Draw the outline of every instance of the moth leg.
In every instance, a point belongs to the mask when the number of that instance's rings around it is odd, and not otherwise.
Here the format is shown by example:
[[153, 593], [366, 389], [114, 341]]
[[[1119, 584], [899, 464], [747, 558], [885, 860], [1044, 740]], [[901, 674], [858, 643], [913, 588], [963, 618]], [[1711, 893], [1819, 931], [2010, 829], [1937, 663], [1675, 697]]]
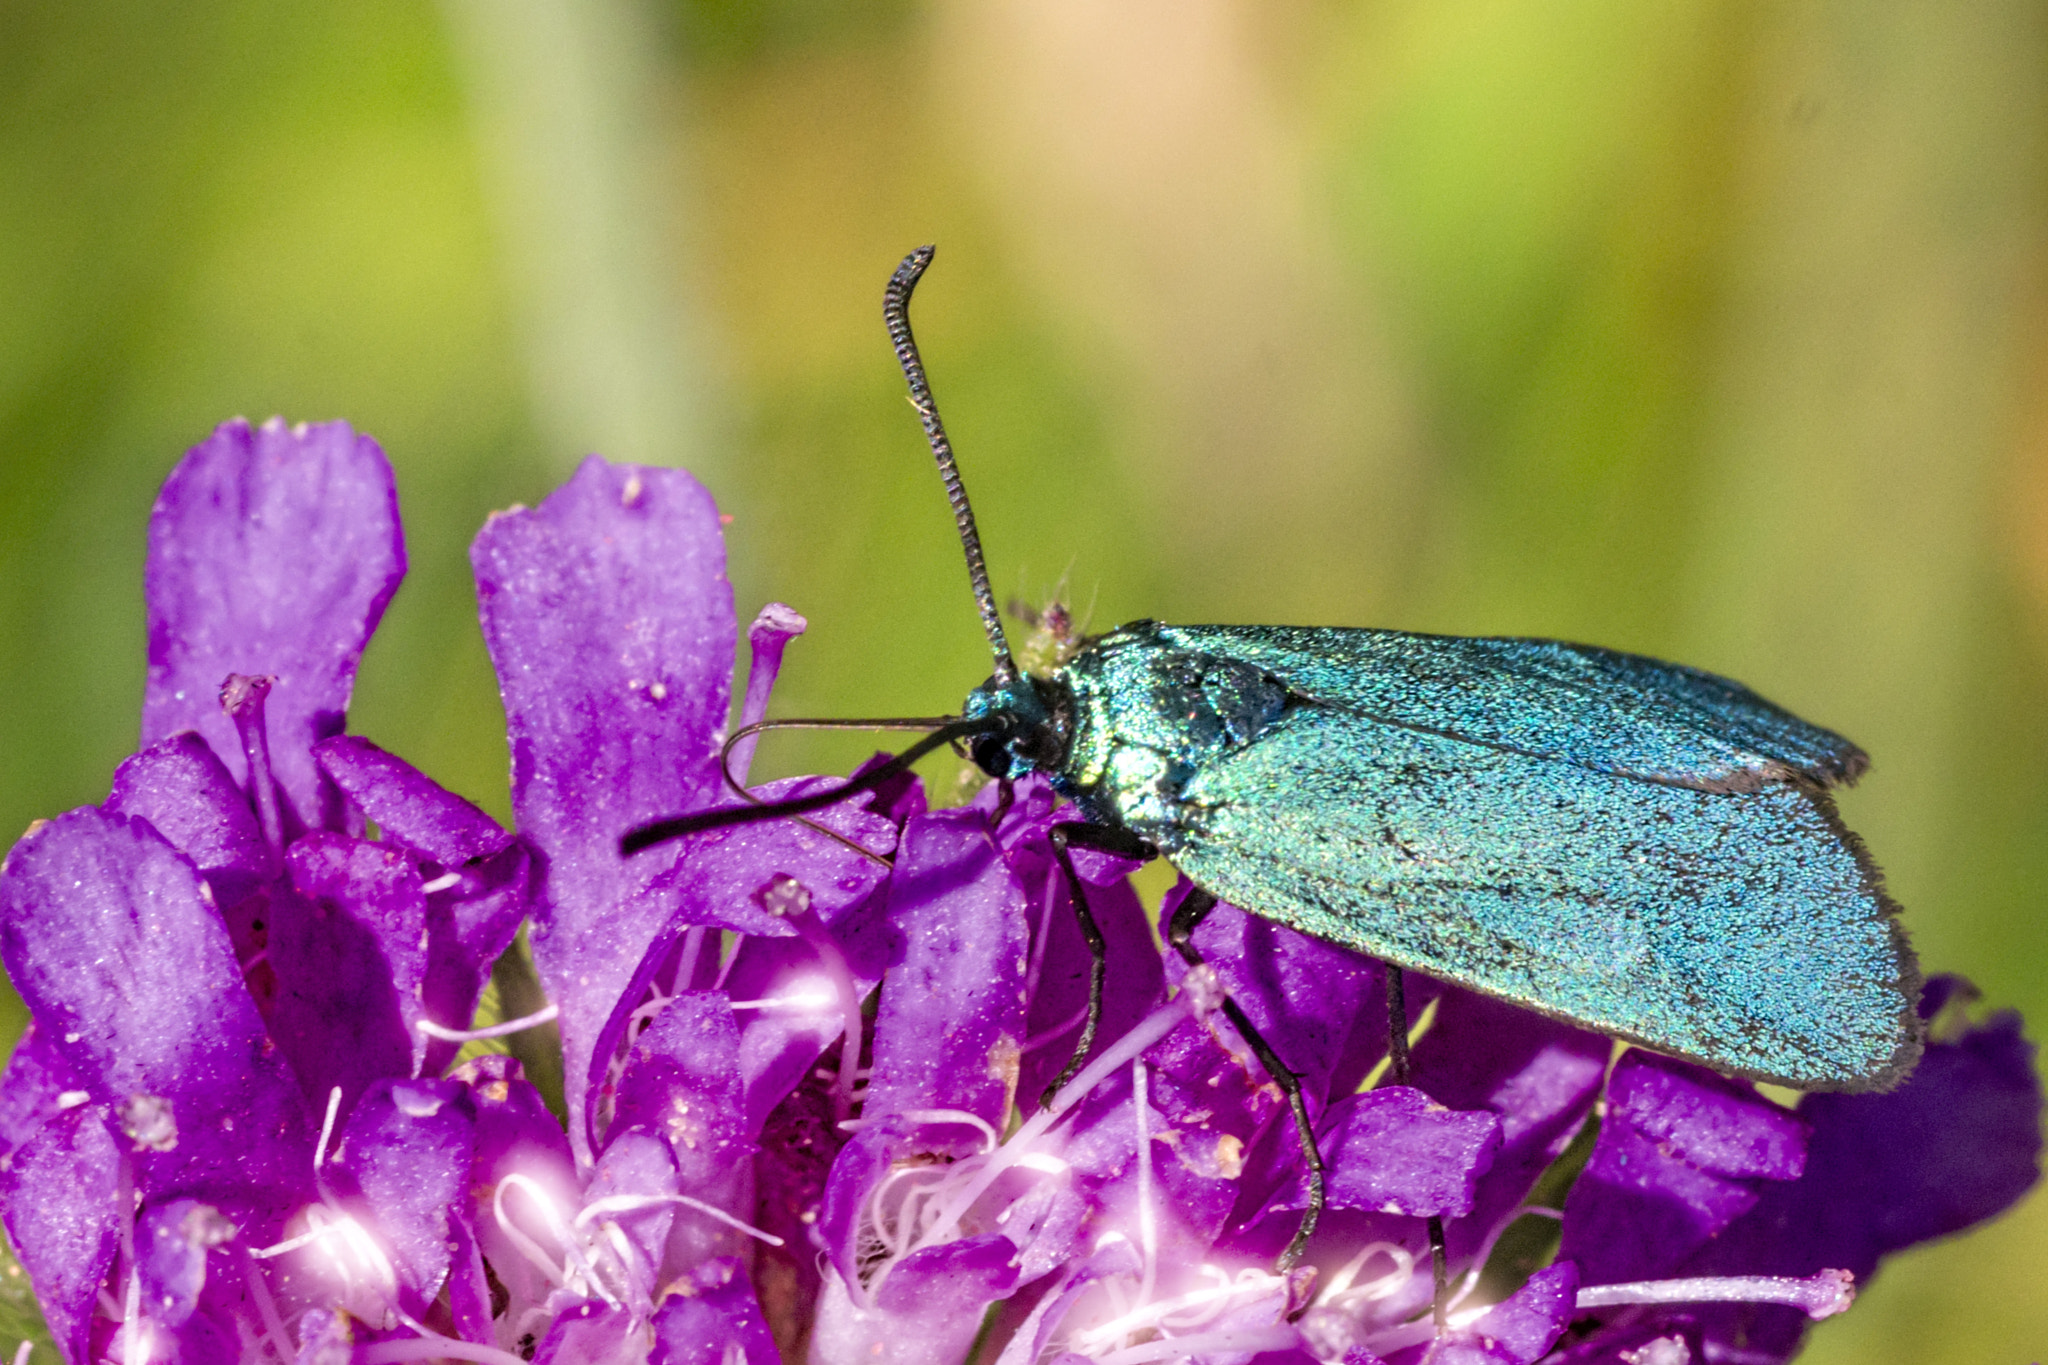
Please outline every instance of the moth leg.
[[1055, 858], [1064, 873], [1078, 925], [1091, 954], [1086, 1018], [1070, 1061], [1045, 1089], [1040, 1099], [1041, 1108], [1049, 1106], [1061, 1088], [1079, 1071], [1091, 1051], [1099, 1023], [1106, 976], [1106, 942], [1089, 905], [1084, 884], [1068, 850], [1074, 846], [1150, 861], [1160, 855], [1153, 844], [1120, 827], [1079, 822], [1063, 822], [1052, 825], [1049, 836]]
[[[1221, 1009], [1276, 1085], [1282, 1089], [1292, 1113], [1309, 1176], [1308, 1202], [1299, 1227], [1278, 1260], [1275, 1268], [1283, 1274], [1298, 1261], [1320, 1218], [1326, 1199], [1325, 1167], [1317, 1143], [1299, 1076], [1282, 1061], [1236, 1002], [1226, 992]], [[1191, 940], [1196, 928], [1217, 903], [1217, 897], [1197, 886], [1191, 888], [1169, 922], [1168, 941], [1191, 968], [1201, 968], [1205, 962]]]
[[[1408, 1043], [1408, 1025], [1402, 969], [1391, 962], [1383, 962], [1389, 1033], [1388, 1043], [1389, 1075], [1395, 1084], [1410, 1084], [1411, 1064]], [[1447, 1328], [1447, 1254], [1444, 1224], [1440, 1215], [1428, 1219], [1428, 1233], [1433, 1275], [1432, 1313], [1436, 1331], [1441, 1335]]]

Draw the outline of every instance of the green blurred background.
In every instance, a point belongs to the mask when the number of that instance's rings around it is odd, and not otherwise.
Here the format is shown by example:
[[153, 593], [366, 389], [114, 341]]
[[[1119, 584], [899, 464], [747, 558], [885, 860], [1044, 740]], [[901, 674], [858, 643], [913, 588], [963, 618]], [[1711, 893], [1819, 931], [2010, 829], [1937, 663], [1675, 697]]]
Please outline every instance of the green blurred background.
[[[722, 500], [742, 617], [779, 598], [811, 617], [777, 703], [783, 714], [939, 714], [986, 672], [952, 530], [877, 317], [881, 283], [908, 247], [943, 245], [919, 302], [920, 337], [977, 502], [999, 593], [1043, 602], [1059, 585], [1101, 627], [1138, 615], [1567, 636], [1722, 670], [1866, 745], [1877, 767], [1844, 804], [1886, 865], [1925, 963], [1974, 976], [1992, 1001], [2048, 1017], [2048, 43], [2038, 2], [1726, 4], [1725, 0], [1243, 0], [664, 0], [305, 0], [301, 3], [7, 0], [0, 21], [0, 829], [97, 799], [137, 732], [143, 527], [155, 486], [182, 450], [228, 415], [346, 418], [383, 441], [398, 471], [414, 567], [364, 665], [352, 724], [503, 816], [506, 756], [463, 551], [488, 509], [541, 497], [585, 453], [692, 466]], [[2028, 1361], [2048, 1347], [2048, 1197], [1995, 1226], [1894, 1260], [1855, 1312], [1818, 1330], [1810, 1360]], [[864, 747], [778, 737], [764, 767], [843, 765]]]

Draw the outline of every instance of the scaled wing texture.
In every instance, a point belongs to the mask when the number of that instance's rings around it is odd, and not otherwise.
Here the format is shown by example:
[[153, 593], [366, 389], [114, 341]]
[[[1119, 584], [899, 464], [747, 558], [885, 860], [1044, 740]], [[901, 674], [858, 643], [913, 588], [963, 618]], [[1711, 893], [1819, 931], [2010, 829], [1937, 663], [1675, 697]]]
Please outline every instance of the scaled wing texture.
[[[1714, 675], [1611, 651], [1541, 640], [1447, 638], [1367, 630], [1140, 626], [1105, 637], [1079, 672], [1103, 674], [1102, 696], [1123, 696], [1156, 716], [1123, 715], [1078, 742], [1097, 751], [1112, 730], [1137, 744], [1189, 736], [1163, 763], [1106, 762], [1110, 789], [1097, 795], [1197, 882], [1231, 902], [1319, 937], [1713, 1067], [1806, 1089], [1885, 1089], [1909, 1070], [1919, 1051], [1918, 974], [1877, 872], [1821, 787], [1859, 774], [1866, 759], [1853, 745]], [[1143, 796], [1119, 788], [1119, 773], [1146, 778]]]

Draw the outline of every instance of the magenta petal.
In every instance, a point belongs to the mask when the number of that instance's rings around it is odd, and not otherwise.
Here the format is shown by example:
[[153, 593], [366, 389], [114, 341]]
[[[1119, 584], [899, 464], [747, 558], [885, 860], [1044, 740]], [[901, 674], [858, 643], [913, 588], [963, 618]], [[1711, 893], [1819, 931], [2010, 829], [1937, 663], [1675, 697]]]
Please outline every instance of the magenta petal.
[[412, 1075], [426, 1042], [415, 1026], [424, 1015], [420, 996], [427, 964], [426, 903], [412, 860], [389, 846], [318, 831], [293, 845], [286, 860], [295, 894], [271, 901], [270, 962], [279, 980], [270, 1025], [313, 1105], [324, 1106], [330, 1087], [342, 1088], [344, 1114], [373, 1080]]
[[644, 1344], [644, 1327], [630, 1311], [592, 1300], [568, 1308], [557, 1316], [532, 1356], [533, 1365], [622, 1365], [638, 1359]]
[[1724, 1078], [1699, 1066], [1635, 1049], [1616, 1064], [1607, 1089], [1609, 1120], [1619, 1117], [1650, 1139], [1698, 1168], [1724, 1175], [1777, 1180], [1795, 1180], [1805, 1167], [1807, 1126], [1801, 1118], [1760, 1098], [1750, 1083]]
[[929, 1108], [963, 1109], [999, 1125], [1016, 1084], [1024, 1024], [1027, 935], [1022, 887], [995, 847], [980, 812], [962, 808], [919, 816], [908, 823], [890, 887], [890, 914], [907, 946], [882, 991], [865, 1112], [873, 1116]]
[[654, 1345], [648, 1365], [780, 1365], [780, 1359], [745, 1269], [737, 1258], [728, 1257], [699, 1266], [680, 1291], [664, 1299], [653, 1317]]
[[237, 1229], [210, 1206], [187, 1198], [147, 1208], [137, 1220], [135, 1238], [142, 1310], [155, 1325], [176, 1329], [184, 1326], [198, 1307], [201, 1293], [206, 1288], [209, 1252], [234, 1236]]
[[[529, 852], [477, 806], [439, 786], [402, 760], [358, 736], [340, 736], [322, 743], [315, 752], [321, 768], [376, 826], [385, 842], [411, 851], [422, 860], [420, 872], [434, 888], [427, 896], [428, 955], [421, 995], [424, 1016], [450, 1029], [468, 1028], [492, 965], [512, 942], [530, 903], [533, 880]], [[418, 1069], [420, 1074], [439, 1073], [455, 1055], [458, 1045], [441, 1040], [427, 1041]]]
[[[1319, 1144], [1326, 1166], [1328, 1205], [1415, 1217], [1461, 1217], [1471, 1210], [1478, 1180], [1491, 1165], [1500, 1144], [1501, 1120], [1494, 1113], [1448, 1110], [1432, 1104], [1418, 1089], [1396, 1086], [1350, 1096], [1330, 1106], [1319, 1126]], [[1306, 1178], [1302, 1177], [1271, 1205], [1278, 1210], [1306, 1208]]]
[[132, 1102], [169, 1102], [177, 1131], [174, 1148], [137, 1151], [138, 1187], [154, 1197], [197, 1197], [230, 1209], [237, 1222], [251, 1208], [281, 1215], [310, 1172], [311, 1137], [299, 1099], [249, 996], [221, 921], [205, 898], [193, 866], [146, 823], [84, 807], [37, 828], [16, 845], [0, 872], [0, 945], [10, 977], [39, 1025], [92, 1096], [118, 1113]]
[[1017, 1249], [1003, 1234], [990, 1233], [932, 1246], [903, 1258], [893, 1266], [878, 1295], [877, 1306], [884, 1312], [956, 1326], [984, 1304], [1010, 1294], [1018, 1282]]
[[449, 1270], [452, 1246], [449, 1215], [466, 1188], [471, 1169], [475, 1137], [475, 1113], [465, 1086], [453, 1081], [384, 1080], [366, 1091], [346, 1122], [334, 1162], [337, 1185], [351, 1186], [367, 1221], [378, 1230], [403, 1287], [413, 1298], [404, 1306], [416, 1314], [435, 1298]]
[[121, 1218], [115, 1193], [121, 1187], [121, 1156], [97, 1106], [80, 1105], [55, 1115], [20, 1143], [0, 1170], [0, 1205], [9, 1239], [29, 1277], [51, 1336], [71, 1362], [92, 1359], [87, 1343], [100, 1291], [120, 1242]]
[[[484, 632], [500, 682], [512, 755], [513, 803], [520, 829], [542, 849], [548, 864], [531, 947], [549, 999], [559, 1006], [571, 1111], [581, 1116], [595, 1037], [669, 912], [665, 901], [645, 894], [648, 881], [675, 860], [672, 852], [621, 858], [617, 841], [634, 825], [702, 805], [717, 789], [716, 759], [727, 714], [736, 630], [716, 507], [701, 486], [683, 471], [612, 465], [593, 457], [540, 506], [497, 515], [471, 547]], [[579, 1145], [585, 1135], [580, 1121], [571, 1124]]]
[[[676, 1189], [718, 1207], [738, 1209], [745, 1188], [753, 1146], [746, 1138], [737, 1058], [739, 1034], [729, 1000], [722, 992], [687, 992], [671, 999], [637, 1038], [617, 1086], [612, 1132], [642, 1131], [666, 1142], [676, 1163]], [[688, 1266], [737, 1248], [726, 1246], [741, 1234], [699, 1213], [689, 1212], [680, 1218], [670, 1249]], [[676, 1246], [675, 1239], [693, 1239], [694, 1247]]]
[[478, 1243], [467, 1217], [451, 1212], [449, 1219], [449, 1242], [450, 1262], [448, 1289], [451, 1318], [457, 1334], [463, 1340], [478, 1344], [495, 1345], [489, 1280]]
[[73, 1107], [86, 1092], [76, 1074], [46, 1034], [31, 1022], [18, 1040], [0, 1078], [0, 1171], [5, 1169], [6, 1154], [62, 1110]]
[[1781, 1171], [1796, 1176], [1804, 1166], [1806, 1124], [1760, 1095], [1748, 1083], [1729, 1080], [1694, 1065], [1632, 1049], [1617, 1062], [1608, 1084], [1609, 1109], [1586, 1167], [1567, 1197], [1560, 1256], [1577, 1262], [1588, 1283], [1605, 1284], [1662, 1276], [1755, 1205], [1762, 1181]]
[[392, 472], [379, 446], [341, 422], [289, 428], [277, 418], [256, 429], [236, 418], [190, 451], [166, 481], [151, 516], [148, 570], [149, 662], [142, 731], [145, 746], [181, 730], [198, 730], [243, 781], [242, 746], [217, 697], [228, 674], [274, 677], [266, 714], [274, 773], [304, 827], [335, 824], [311, 757], [312, 745], [342, 729], [359, 656], [406, 570]]
[[384, 839], [413, 849], [450, 872], [489, 859], [509, 846], [513, 837], [476, 805], [440, 786], [411, 765], [364, 738], [339, 735], [316, 746], [317, 765], [379, 830]]
[[112, 813], [146, 819], [174, 846], [190, 858], [211, 887], [217, 904], [227, 906], [277, 874], [277, 857], [264, 836], [248, 800], [225, 765], [198, 733], [183, 730], [129, 757], [117, 768], [105, 809]]
[[[1219, 903], [1197, 928], [1193, 941], [1224, 987], [1283, 1060], [1301, 1079], [1313, 1110], [1321, 1106], [1354, 1028], [1361, 1029], [1384, 1051], [1385, 1015], [1381, 967], [1376, 961], [1248, 913], [1227, 903]], [[1161, 924], [1168, 922], [1192, 885], [1185, 877], [1161, 904]], [[1183, 972], [1176, 957], [1169, 965], [1169, 976], [1177, 981]]]
[[1566, 1260], [1537, 1271], [1514, 1295], [1490, 1309], [1466, 1330], [1483, 1345], [1502, 1350], [1518, 1365], [1536, 1361], [1554, 1344], [1574, 1315], [1579, 1278], [1576, 1266]]

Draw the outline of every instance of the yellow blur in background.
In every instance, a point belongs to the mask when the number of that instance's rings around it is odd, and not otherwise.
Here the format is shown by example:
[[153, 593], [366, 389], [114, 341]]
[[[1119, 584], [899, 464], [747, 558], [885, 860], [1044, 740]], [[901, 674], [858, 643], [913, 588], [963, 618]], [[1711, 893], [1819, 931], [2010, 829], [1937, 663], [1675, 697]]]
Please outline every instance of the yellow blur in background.
[[[147, 506], [177, 455], [227, 415], [346, 418], [384, 443], [398, 472], [413, 569], [364, 663], [351, 725], [507, 819], [502, 720], [474, 616], [465, 544], [490, 508], [540, 499], [585, 453], [692, 467], [722, 501], [741, 616], [781, 599], [810, 617], [777, 696], [781, 714], [943, 714], [987, 671], [950, 520], [878, 319], [881, 284], [909, 247], [941, 244], [917, 305], [921, 341], [980, 516], [999, 595], [1041, 603], [1058, 590], [1099, 629], [1135, 616], [1563, 636], [1680, 660], [1731, 675], [1868, 748], [1875, 771], [1843, 804], [1886, 868], [1924, 962], [2048, 1021], [2048, 124], [2048, 9], [2014, 0], [1939, 6], [1703, 0], [929, 0], [666, 0], [217, 0], [207, 5], [39, 0], [0, 8], [0, 831], [98, 799], [136, 735], [143, 663], [141, 568]], [[2048, 1199], [2039, 1194], [1992, 1228], [1893, 1260], [1852, 1313], [1817, 1330], [1809, 1361], [2027, 1361], [2048, 1348]], [[761, 757], [776, 772], [845, 766], [867, 752], [858, 740], [777, 737]]]

